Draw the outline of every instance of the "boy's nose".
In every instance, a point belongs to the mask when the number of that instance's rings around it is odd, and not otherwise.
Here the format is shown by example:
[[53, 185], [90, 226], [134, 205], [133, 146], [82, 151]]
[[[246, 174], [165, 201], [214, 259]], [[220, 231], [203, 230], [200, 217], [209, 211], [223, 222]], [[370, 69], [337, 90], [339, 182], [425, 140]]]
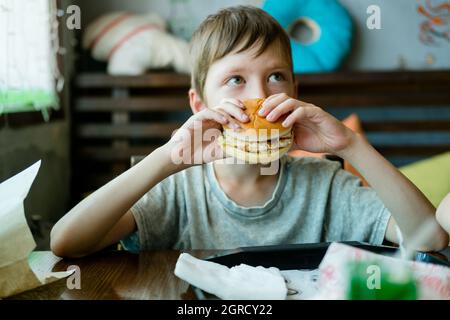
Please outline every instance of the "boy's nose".
[[253, 99], [253, 98], [257, 99], [256, 98], [264, 99], [267, 98], [270, 94], [269, 95], [268, 89], [266, 85], [261, 83], [258, 83], [251, 86], [248, 91], [248, 97]]

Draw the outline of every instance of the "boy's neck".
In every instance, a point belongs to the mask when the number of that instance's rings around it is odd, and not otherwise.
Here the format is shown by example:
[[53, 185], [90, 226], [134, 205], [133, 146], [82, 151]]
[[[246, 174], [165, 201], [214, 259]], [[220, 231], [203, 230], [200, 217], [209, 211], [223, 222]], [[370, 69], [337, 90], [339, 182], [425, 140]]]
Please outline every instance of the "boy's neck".
[[278, 177], [278, 173], [272, 176], [266, 175], [262, 175], [261, 172], [262, 165], [256, 164], [228, 164], [217, 162], [216, 161], [213, 165], [216, 176], [219, 181], [233, 181], [233, 182], [246, 184], [253, 183], [257, 183], [258, 181], [272, 179], [275, 177]]
[[245, 207], [262, 206], [272, 197], [277, 184], [279, 173], [272, 175], [262, 175], [261, 170], [262, 166], [258, 165], [240, 164], [224, 164], [216, 161], [213, 165], [216, 178], [220, 186], [228, 197], [238, 204]]

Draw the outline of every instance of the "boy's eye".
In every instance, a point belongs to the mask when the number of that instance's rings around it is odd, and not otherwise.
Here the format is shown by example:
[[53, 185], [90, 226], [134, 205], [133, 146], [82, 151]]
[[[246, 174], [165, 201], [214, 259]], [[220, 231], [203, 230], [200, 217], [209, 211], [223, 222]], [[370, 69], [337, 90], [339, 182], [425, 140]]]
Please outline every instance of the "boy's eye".
[[240, 76], [234, 76], [228, 79], [227, 84], [232, 85], [239, 85], [243, 83], [244, 81], [242, 77]]
[[273, 82], [279, 82], [285, 80], [284, 76], [280, 73], [276, 73], [272, 74], [269, 78], [269, 81], [271, 82], [275, 81]]

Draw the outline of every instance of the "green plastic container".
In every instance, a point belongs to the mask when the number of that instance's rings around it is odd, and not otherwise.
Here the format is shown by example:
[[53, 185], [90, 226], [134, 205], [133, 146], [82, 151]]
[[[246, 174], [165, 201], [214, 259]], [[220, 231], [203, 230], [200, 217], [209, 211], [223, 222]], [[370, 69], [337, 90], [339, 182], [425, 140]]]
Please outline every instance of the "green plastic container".
[[394, 267], [385, 265], [375, 261], [366, 261], [362, 262], [354, 262], [350, 263], [348, 269], [349, 273], [348, 282], [347, 298], [351, 300], [416, 300], [418, 296], [418, 289], [416, 281], [412, 273], [406, 268], [402, 266]]

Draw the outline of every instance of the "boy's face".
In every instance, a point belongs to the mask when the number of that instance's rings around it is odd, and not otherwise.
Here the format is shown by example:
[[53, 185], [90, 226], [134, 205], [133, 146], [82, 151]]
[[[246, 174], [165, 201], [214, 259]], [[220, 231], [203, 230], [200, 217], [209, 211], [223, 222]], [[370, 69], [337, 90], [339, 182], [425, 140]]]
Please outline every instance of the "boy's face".
[[241, 100], [259, 98], [266, 98], [274, 94], [281, 93], [285, 93], [291, 97], [296, 98], [296, 92], [290, 65], [281, 50], [278, 44], [274, 43], [267, 48], [262, 54], [255, 58], [257, 48], [252, 48], [240, 53], [232, 52], [211, 65], [208, 72], [204, 88], [204, 102], [207, 107], [213, 107], [218, 105], [223, 98], [233, 98]]

